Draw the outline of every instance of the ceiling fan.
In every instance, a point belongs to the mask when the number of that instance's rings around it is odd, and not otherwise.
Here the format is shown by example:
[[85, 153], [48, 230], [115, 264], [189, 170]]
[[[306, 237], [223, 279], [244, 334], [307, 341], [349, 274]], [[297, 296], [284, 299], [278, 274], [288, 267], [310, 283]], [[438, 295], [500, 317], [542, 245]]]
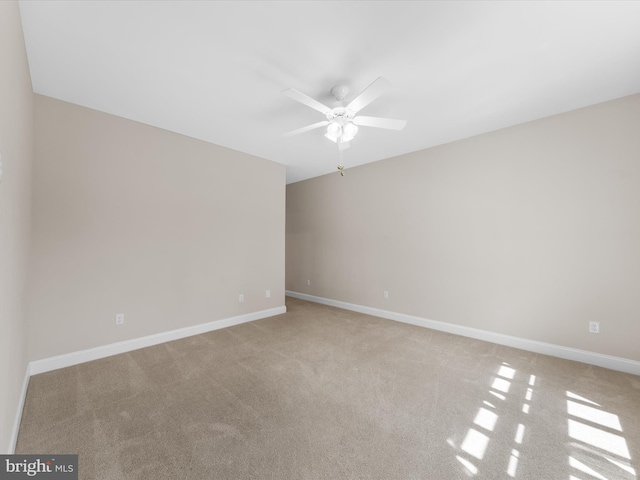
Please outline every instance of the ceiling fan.
[[356, 97], [345, 105], [344, 100], [349, 91], [348, 87], [341, 85], [332, 88], [331, 93], [336, 99], [338, 106], [331, 108], [293, 88], [286, 89], [281, 93], [323, 114], [327, 119], [289, 132], [283, 135], [288, 137], [327, 126], [325, 136], [338, 144], [339, 149], [349, 148], [349, 142], [355, 137], [359, 126], [372, 127], [402, 131], [407, 121], [394, 119], [357, 115], [358, 112], [377, 98], [391, 86], [390, 82], [382, 77], [378, 78]]

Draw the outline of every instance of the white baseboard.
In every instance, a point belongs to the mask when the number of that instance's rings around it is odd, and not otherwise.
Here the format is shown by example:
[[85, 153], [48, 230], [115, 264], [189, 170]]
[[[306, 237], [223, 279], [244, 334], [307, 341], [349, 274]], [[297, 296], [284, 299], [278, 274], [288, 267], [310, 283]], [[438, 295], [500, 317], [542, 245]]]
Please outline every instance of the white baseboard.
[[13, 428], [11, 434], [8, 454], [14, 454], [17, 442], [18, 435], [22, 417], [22, 414], [26, 397], [27, 390], [31, 373], [30, 372], [30, 366], [28, 363], [25, 370], [25, 374], [19, 399], [16, 415], [14, 422]]
[[533, 352], [589, 364], [636, 375], [640, 375], [640, 362], [636, 361], [563, 346], [536, 341], [454, 324], [426, 319], [419, 317], [344, 302], [291, 291], [285, 291], [287, 296], [344, 309], [418, 326], [481, 340]]
[[70, 353], [33, 361], [29, 365], [29, 374], [33, 375], [74, 365], [142, 348], [207, 332], [286, 313], [286, 307], [282, 306], [229, 318], [160, 333]]
[[286, 306], [282, 306], [229, 318], [169, 331], [116, 343], [29, 362], [26, 368], [24, 379], [10, 441], [8, 454], [14, 454], [16, 445], [30, 376], [122, 353], [150, 346], [232, 326], [286, 313]]

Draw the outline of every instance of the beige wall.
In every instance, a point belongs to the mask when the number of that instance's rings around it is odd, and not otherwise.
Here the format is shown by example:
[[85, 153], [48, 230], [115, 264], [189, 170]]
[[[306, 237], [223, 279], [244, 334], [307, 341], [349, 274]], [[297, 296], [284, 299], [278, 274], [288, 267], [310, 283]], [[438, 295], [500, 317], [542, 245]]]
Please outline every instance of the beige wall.
[[27, 335], [25, 305], [26, 280], [30, 238], [30, 206], [33, 139], [33, 111], [31, 83], [17, 2], [1, 1], [0, 6], [0, 153], [2, 157], [3, 173], [0, 183], [0, 452], [5, 453], [13, 448], [11, 438], [27, 364]]
[[[30, 361], [284, 305], [284, 255], [285, 167], [256, 157], [43, 96], [35, 95], [36, 140], [35, 147], [33, 222], [33, 257], [30, 287]], [[115, 313], [125, 313], [125, 326], [114, 326]], [[245, 294], [245, 303], [238, 303], [238, 294]], [[271, 289], [271, 298], [265, 298], [265, 289]]]
[[[287, 186], [287, 237], [286, 284], [288, 290], [554, 344], [636, 360], [640, 360], [640, 108], [640, 95], [636, 95], [348, 170], [345, 177], [333, 174]], [[601, 321], [601, 335], [588, 334], [588, 321]], [[389, 300], [383, 300], [383, 290], [389, 291]]]

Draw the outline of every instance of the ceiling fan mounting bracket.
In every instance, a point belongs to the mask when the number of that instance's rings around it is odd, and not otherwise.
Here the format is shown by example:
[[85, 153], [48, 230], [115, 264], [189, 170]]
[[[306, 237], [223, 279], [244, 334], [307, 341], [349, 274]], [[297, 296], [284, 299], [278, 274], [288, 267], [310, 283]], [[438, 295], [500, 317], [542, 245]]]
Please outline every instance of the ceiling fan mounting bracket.
[[346, 86], [342, 85], [334, 86], [331, 90], [332, 95], [336, 98], [337, 101], [342, 102], [348, 93], [350, 89]]

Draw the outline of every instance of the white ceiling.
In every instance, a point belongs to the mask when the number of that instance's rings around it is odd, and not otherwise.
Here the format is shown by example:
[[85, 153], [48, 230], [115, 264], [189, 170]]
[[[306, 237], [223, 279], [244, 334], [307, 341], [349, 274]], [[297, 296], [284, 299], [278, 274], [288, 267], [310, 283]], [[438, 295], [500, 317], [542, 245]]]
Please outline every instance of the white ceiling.
[[362, 127], [343, 158], [347, 168], [620, 97], [640, 92], [640, 1], [316, 1], [47, 1], [21, 0], [20, 5], [34, 92], [152, 125], [285, 164], [289, 183], [335, 171], [338, 160], [337, 147], [318, 130], [285, 139], [283, 133], [324, 119], [321, 114], [280, 94], [291, 86], [325, 103], [331, 103], [330, 88], [345, 83], [351, 90], [347, 102], [380, 75], [393, 82], [394, 88], [361, 111], [363, 115], [408, 119], [407, 128], [399, 132]]

